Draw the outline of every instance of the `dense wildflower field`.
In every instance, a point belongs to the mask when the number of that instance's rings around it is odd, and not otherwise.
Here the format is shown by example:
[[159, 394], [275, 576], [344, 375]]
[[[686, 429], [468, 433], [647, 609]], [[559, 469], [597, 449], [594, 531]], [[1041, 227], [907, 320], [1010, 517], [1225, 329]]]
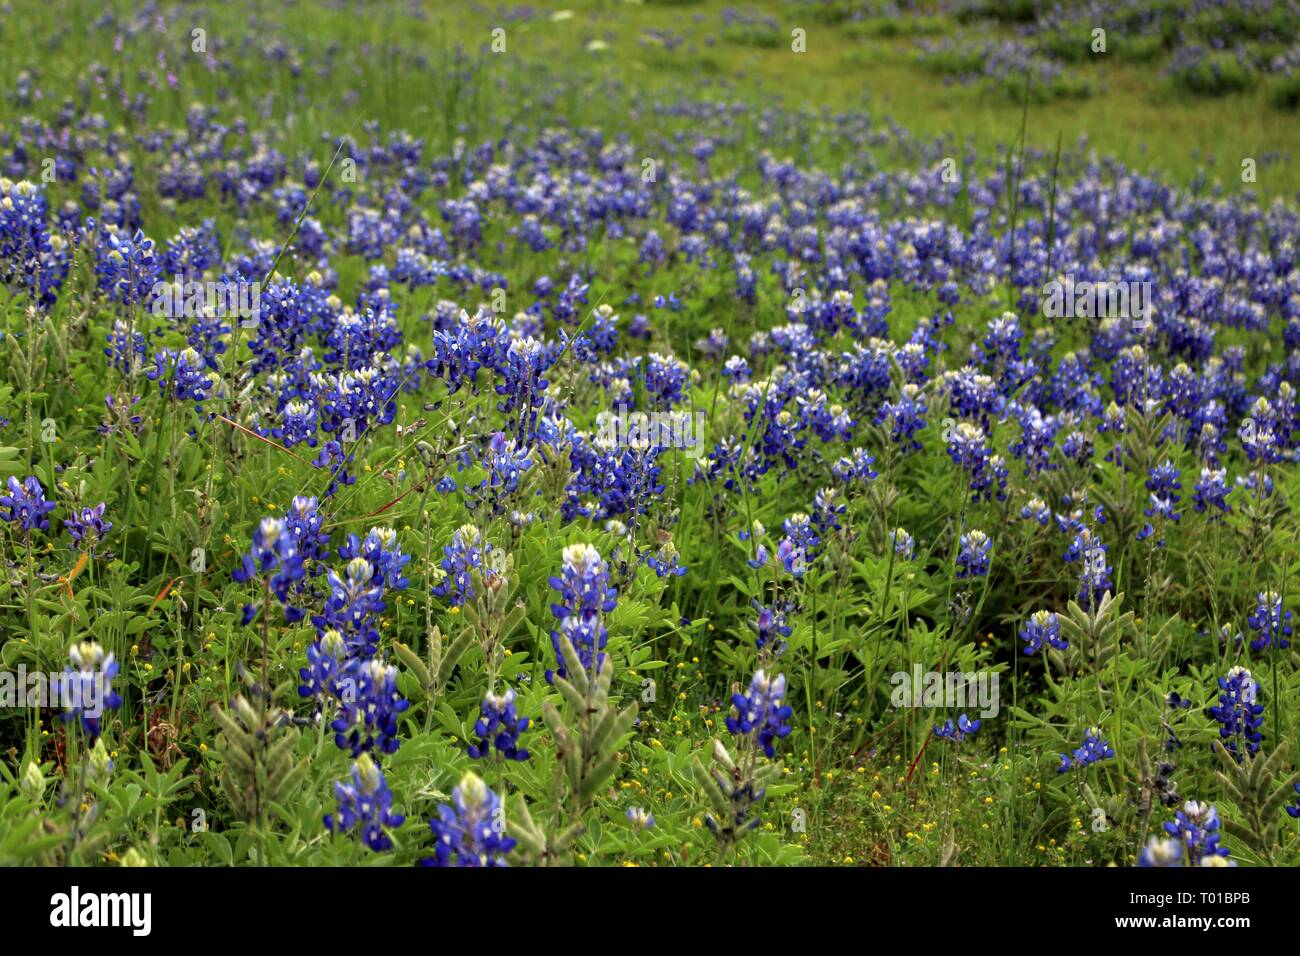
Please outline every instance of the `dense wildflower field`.
[[1300, 10], [1294, 1], [1065, 4], [827, 0], [751, 3], [45, 3], [4, 0], [0, 19], [0, 863], [34, 865], [508, 865], [1249, 866], [1300, 864], [1300, 672], [1292, 614], [1300, 600], [1300, 407]]

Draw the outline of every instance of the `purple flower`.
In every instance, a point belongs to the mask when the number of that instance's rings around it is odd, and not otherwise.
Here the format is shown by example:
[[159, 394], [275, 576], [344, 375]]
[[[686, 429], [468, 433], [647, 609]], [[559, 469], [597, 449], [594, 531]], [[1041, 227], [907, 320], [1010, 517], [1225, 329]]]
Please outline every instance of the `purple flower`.
[[333, 785], [338, 807], [335, 814], [326, 814], [323, 819], [326, 829], [337, 833], [354, 831], [371, 850], [378, 852], [390, 849], [393, 844], [385, 829], [399, 827], [406, 821], [403, 815], [393, 813], [391, 809], [393, 795], [382, 772], [369, 755], [363, 753], [352, 765], [350, 782], [338, 781]]
[[78, 543], [93, 556], [96, 545], [104, 539], [113, 525], [103, 518], [106, 505], [102, 502], [92, 508], [84, 508], [79, 511], [74, 511], [72, 519], [65, 519], [64, 523], [74, 541]]
[[479, 738], [478, 742], [469, 744], [468, 753], [471, 758], [479, 759], [487, 757], [493, 747], [506, 759], [524, 761], [530, 756], [529, 751], [518, 747], [519, 736], [528, 728], [531, 719], [518, 717], [515, 706], [515, 690], [509, 688], [501, 696], [488, 691], [481, 704], [480, 717], [475, 725], [474, 732]]
[[1269, 591], [1257, 593], [1257, 605], [1247, 619], [1247, 623], [1257, 636], [1252, 640], [1250, 646], [1252, 651], [1258, 652], [1273, 646], [1280, 650], [1286, 650], [1290, 645], [1288, 638], [1293, 633], [1290, 623], [1293, 613], [1289, 610], [1284, 611], [1282, 597], [1277, 592]]
[[608, 634], [603, 622], [603, 615], [613, 610], [616, 604], [616, 590], [609, 585], [607, 566], [598, 551], [590, 544], [577, 544], [564, 547], [561, 574], [550, 579], [550, 586], [561, 594], [561, 602], [551, 604], [552, 613], [560, 623], [560, 629], [550, 632], [557, 659], [556, 671], [547, 673], [548, 681], [555, 674], [566, 676], [560, 640], [561, 632], [569, 639], [584, 669], [590, 673], [597, 673], [602, 665]]
[[1176, 821], [1164, 823], [1164, 829], [1169, 835], [1179, 840], [1184, 851], [1187, 865], [1196, 866], [1212, 865], [1210, 861], [1215, 859], [1226, 860], [1230, 852], [1219, 844], [1219, 834], [1220, 822], [1214, 805], [1188, 801], [1176, 814]]
[[787, 722], [793, 713], [792, 707], [781, 703], [787, 688], [785, 675], [779, 675], [770, 680], [764, 670], [758, 669], [753, 676], [747, 694], [734, 693], [732, 700], [736, 713], [726, 718], [726, 725], [729, 731], [741, 737], [753, 737], [769, 759], [775, 756], [775, 741], [789, 735], [793, 729]]
[[1071, 769], [1081, 769], [1099, 761], [1115, 757], [1113, 750], [1103, 737], [1100, 728], [1093, 727], [1088, 730], [1082, 745], [1073, 751], [1073, 756], [1061, 755], [1062, 762], [1058, 769], [1058, 773], [1064, 773]]
[[748, 623], [755, 632], [756, 649], [761, 650], [775, 642], [775, 652], [778, 656], [784, 648], [784, 642], [777, 639], [791, 635], [792, 628], [787, 624], [783, 610], [779, 607], [770, 608], [763, 605], [755, 598], [750, 602], [757, 616]]
[[1240, 764], [1248, 753], [1252, 758], [1258, 751], [1260, 746], [1264, 707], [1257, 702], [1258, 686], [1248, 669], [1238, 666], [1232, 668], [1226, 676], [1217, 680], [1221, 690], [1218, 706], [1207, 707], [1207, 712], [1220, 726], [1220, 735], [1225, 747]]
[[1024, 654], [1036, 654], [1046, 645], [1061, 651], [1068, 647], [1068, 641], [1060, 636], [1060, 625], [1058, 616], [1054, 612], [1039, 610], [1031, 616], [1019, 633], [1020, 638], [1025, 641]]
[[970, 720], [966, 714], [961, 714], [955, 724], [950, 718], [942, 725], [936, 725], [933, 731], [935, 736], [952, 741], [954, 743], [960, 743], [967, 737], [972, 736], [980, 729], [981, 723], [980, 719]]
[[421, 860], [423, 866], [498, 867], [507, 866], [505, 857], [516, 846], [516, 841], [507, 835], [504, 807], [499, 796], [471, 771], [466, 773], [452, 793], [453, 805], [440, 804], [438, 815], [430, 821], [430, 828], [435, 840], [435, 856]]
[[979, 530], [973, 530], [960, 537], [960, 547], [957, 559], [958, 570], [955, 576], [959, 579], [987, 576], [989, 569], [989, 558], [992, 542], [985, 533]]
[[443, 548], [444, 556], [440, 563], [442, 576], [432, 590], [434, 596], [447, 598], [451, 606], [455, 607], [475, 598], [472, 582], [472, 571], [480, 568], [485, 583], [490, 585], [498, 576], [496, 572], [485, 560], [490, 557], [494, 546], [482, 540], [478, 528], [472, 524], [464, 524], [453, 533], [452, 542]]
[[[231, 573], [236, 582], [244, 583], [256, 580], [269, 580], [270, 589], [284, 609], [285, 620], [291, 623], [301, 620], [305, 612], [291, 604], [290, 590], [306, 574], [296, 540], [285, 520], [268, 517], [262, 519], [253, 535], [249, 553], [243, 556], [240, 567]], [[257, 616], [259, 604], [245, 604], [242, 624], [247, 625]]]
[[626, 817], [635, 829], [648, 829], [653, 828], [655, 824], [655, 820], [652, 814], [640, 807], [629, 807], [626, 813]]
[[1051, 510], [1041, 498], [1033, 498], [1023, 507], [1020, 513], [1022, 518], [1034, 521], [1045, 527], [1049, 524], [1052, 514]]
[[101, 645], [93, 641], [85, 641], [73, 645], [68, 654], [73, 668], [65, 669], [62, 676], [57, 679], [57, 696], [64, 709], [62, 717], [66, 721], [79, 719], [83, 730], [92, 742], [101, 732], [100, 719], [105, 709], [114, 709], [122, 705], [122, 698], [112, 690], [111, 683], [121, 669], [111, 653], [106, 653]]
[[342, 708], [340, 715], [332, 724], [336, 745], [342, 749], [349, 750], [354, 757], [374, 749], [381, 753], [392, 754], [399, 748], [397, 717], [409, 707], [409, 701], [401, 698], [397, 688], [397, 668], [372, 658], [356, 668], [354, 680], [349, 684], [347, 678], [340, 681]]
[[[1217, 508], [1222, 514], [1232, 510], [1225, 500], [1232, 489], [1228, 486], [1226, 470], [1203, 467], [1201, 471], [1201, 477], [1195, 486], [1193, 495], [1194, 509], [1199, 513], [1204, 513], [1210, 508]], [[1222, 520], [1222, 515], [1215, 515], [1216, 520]]]
[[29, 476], [20, 484], [15, 476], [7, 480], [8, 495], [0, 495], [0, 520], [19, 524], [23, 531], [48, 530], [49, 522], [45, 516], [56, 507], [55, 503], [47, 501], [44, 496], [44, 490], [37, 477]]

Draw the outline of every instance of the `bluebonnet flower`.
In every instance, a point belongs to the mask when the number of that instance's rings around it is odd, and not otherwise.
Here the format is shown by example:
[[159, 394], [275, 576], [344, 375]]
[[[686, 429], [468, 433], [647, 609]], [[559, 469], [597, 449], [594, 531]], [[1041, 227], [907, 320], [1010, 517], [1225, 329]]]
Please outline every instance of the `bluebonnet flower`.
[[[47, 220], [48, 200], [41, 188], [26, 179], [16, 183], [0, 176], [0, 284], [12, 283], [27, 291], [40, 306], [47, 308], [53, 304], [69, 268], [67, 251], [68, 243], [57, 231], [52, 232]], [[75, 178], [76, 173], [63, 168], [69, 161], [65, 156], [55, 160], [59, 177]], [[24, 146], [20, 143], [15, 146], [15, 156], [21, 155]]]
[[[284, 520], [268, 517], [261, 520], [253, 535], [249, 552], [243, 556], [240, 567], [231, 572], [235, 582], [245, 583], [258, 578], [268, 580], [271, 591], [283, 607], [286, 621], [292, 623], [302, 619], [305, 612], [291, 604], [290, 589], [305, 576], [305, 570], [295, 537]], [[251, 623], [258, 613], [259, 604], [251, 603], [244, 606], [243, 625]]]
[[471, 771], [466, 773], [452, 793], [453, 805], [440, 804], [438, 815], [429, 822], [434, 839], [435, 856], [421, 860], [423, 866], [495, 867], [507, 866], [505, 856], [516, 846], [516, 841], [506, 834], [505, 813], [500, 797]]
[[1060, 622], [1057, 614], [1043, 609], [1034, 613], [1019, 632], [1019, 636], [1025, 643], [1024, 654], [1036, 654], [1047, 645], [1060, 651], [1068, 648], [1068, 640], [1060, 636]]
[[208, 391], [213, 381], [207, 374], [207, 363], [196, 350], [188, 347], [178, 352], [168, 349], [162, 349], [155, 355], [155, 368], [146, 373], [146, 377], [163, 385], [169, 384], [171, 397], [178, 401], [193, 400], [201, 410], [201, 403], [208, 398]]
[[[537, 416], [536, 410], [545, 403], [545, 394], [549, 384], [544, 376], [551, 364], [558, 358], [560, 347], [546, 345], [530, 337], [513, 337], [495, 366], [501, 382], [495, 386], [496, 393], [504, 398], [497, 405], [499, 411], [515, 413], [514, 421], [516, 441], [522, 442], [528, 432], [533, 430]], [[584, 334], [574, 342], [574, 354], [589, 352], [590, 338]], [[567, 331], [561, 336], [567, 338]]]
[[107, 505], [101, 501], [98, 505], [81, 509], [73, 512], [73, 517], [64, 521], [73, 540], [93, 556], [98, 543], [102, 542], [113, 525], [103, 517]]
[[312, 448], [317, 447], [318, 415], [315, 405], [310, 402], [298, 400], [292, 400], [286, 403], [282, 411], [282, 424], [267, 430], [266, 433], [282, 441], [286, 448], [292, 448], [295, 444], [303, 443]]
[[93, 641], [83, 641], [72, 646], [68, 654], [72, 668], [66, 668], [57, 681], [57, 696], [64, 709], [62, 717], [65, 721], [78, 720], [84, 732], [91, 741], [97, 739], [101, 731], [100, 720], [105, 709], [115, 709], [121, 706], [123, 700], [110, 686], [121, 668], [111, 653], [106, 653], [101, 645]]
[[323, 530], [318, 499], [312, 496], [294, 496], [284, 518], [287, 530], [295, 540], [299, 552], [304, 560], [317, 561], [324, 559], [328, 549], [329, 535]]
[[799, 408], [801, 425], [808, 427], [825, 443], [850, 439], [855, 422], [841, 405], [828, 403], [825, 393], [818, 389], [813, 389], [809, 394], [795, 397]]
[[812, 522], [821, 536], [837, 530], [841, 527], [839, 518], [847, 511], [847, 505], [843, 502], [841, 494], [838, 488], [824, 488], [816, 493], [814, 500]]
[[1021, 517], [1025, 519], [1035, 521], [1041, 526], [1047, 526], [1051, 520], [1052, 514], [1051, 510], [1041, 498], [1033, 498], [1021, 509]]
[[[1143, 512], [1149, 518], [1158, 518], [1161, 522], [1170, 521], [1175, 523], [1179, 521], [1181, 516], [1176, 507], [1181, 498], [1181, 473], [1173, 466], [1172, 462], [1167, 461], [1162, 464], [1151, 468], [1145, 485], [1150, 494], [1150, 504]], [[1138, 540], [1143, 540], [1155, 534], [1155, 527], [1148, 521], [1138, 533]], [[1166, 544], [1162, 536], [1158, 544], [1162, 547]]]
[[1152, 835], [1139, 855], [1137, 863], [1137, 867], [1167, 867], [1180, 866], [1182, 862], [1182, 843], [1172, 839], [1162, 839]]
[[1273, 646], [1280, 650], [1285, 650], [1290, 646], [1289, 637], [1292, 633], [1292, 611], [1283, 609], [1283, 601], [1281, 595], [1273, 591], [1257, 593], [1257, 605], [1247, 619], [1248, 626], [1257, 634], [1250, 645], [1252, 651], [1258, 652]]
[[958, 569], [955, 577], [961, 579], [987, 576], [989, 569], [989, 559], [992, 542], [984, 532], [974, 529], [961, 536], [959, 553], [957, 557]]
[[147, 339], [142, 331], [133, 331], [128, 323], [120, 319], [115, 319], [108, 337], [108, 344], [103, 353], [110, 358], [110, 364], [126, 376], [144, 365], [147, 353]]
[[1079, 583], [1079, 603], [1085, 610], [1092, 610], [1097, 607], [1103, 595], [1113, 588], [1107, 546], [1094, 536], [1088, 528], [1081, 525], [1065, 555], [1066, 562], [1081, 560]]
[[308, 646], [306, 653], [308, 666], [298, 671], [302, 682], [298, 689], [300, 697], [317, 699], [318, 705], [328, 696], [342, 696], [341, 680], [348, 679], [352, 681], [351, 687], [355, 687], [355, 660], [349, 657], [348, 649], [340, 631], [331, 627]]
[[356, 831], [361, 840], [373, 851], [380, 852], [390, 849], [393, 844], [385, 829], [400, 827], [405, 822], [405, 816], [391, 812], [393, 796], [382, 771], [369, 755], [363, 753], [352, 765], [350, 782], [339, 781], [333, 786], [337, 802], [337, 813], [324, 815], [323, 821], [326, 829], [336, 833]]
[[752, 372], [748, 363], [743, 357], [737, 355], [728, 359], [722, 368], [722, 375], [726, 378], [740, 384], [748, 382], [752, 376]]
[[966, 714], [960, 714], [955, 724], [950, 718], [942, 725], [935, 725], [933, 732], [936, 737], [946, 739], [959, 744], [966, 738], [973, 735], [980, 729], [981, 723], [980, 719], [970, 720]]
[[1285, 807], [1286, 811], [1291, 817], [1300, 819], [1300, 781], [1294, 787], [1297, 794], [1292, 803]]
[[877, 418], [878, 423], [890, 425], [890, 439], [905, 452], [919, 451], [922, 447], [921, 443], [915, 439], [915, 434], [926, 427], [925, 416], [927, 409], [923, 394], [917, 384], [909, 382], [900, 387], [898, 402], [885, 401], [881, 406]]
[[895, 554], [907, 560], [911, 560], [914, 553], [914, 539], [904, 528], [897, 528], [890, 532], [889, 540]]
[[791, 542], [807, 555], [811, 556], [816, 548], [821, 542], [821, 538], [817, 531], [817, 527], [807, 514], [800, 512], [796, 512], [783, 522], [783, 529]]
[[443, 548], [444, 556], [440, 563], [442, 573], [438, 582], [432, 589], [432, 595], [447, 598], [451, 606], [455, 607], [475, 598], [472, 582], [473, 569], [481, 569], [485, 583], [490, 584], [497, 576], [496, 572], [487, 562], [493, 549], [492, 544], [483, 540], [477, 527], [472, 524], [464, 524], [453, 533], [452, 542]]
[[1218, 706], [1207, 707], [1207, 712], [1220, 726], [1220, 736], [1226, 749], [1240, 764], [1248, 753], [1252, 757], [1258, 752], [1262, 735], [1260, 729], [1263, 723], [1264, 706], [1257, 702], [1258, 686], [1250, 671], [1237, 665], [1231, 669], [1226, 676], [1217, 679], [1221, 691]]
[[480, 710], [480, 716], [475, 725], [474, 732], [479, 738], [478, 742], [468, 744], [468, 753], [471, 758], [479, 759], [487, 757], [493, 747], [505, 759], [525, 761], [530, 755], [528, 750], [518, 747], [519, 736], [528, 728], [531, 719], [518, 717], [515, 705], [515, 691], [508, 688], [504, 694], [498, 695], [489, 691], [483, 699]]
[[[532, 467], [533, 462], [526, 450], [521, 450], [514, 439], [507, 439], [503, 433], [497, 431], [491, 438], [483, 456], [483, 464], [489, 475], [474, 489], [476, 498], [482, 498], [487, 500], [494, 514], [499, 514], [504, 508], [504, 500], [518, 490], [521, 478], [526, 471]], [[471, 504], [478, 504], [472, 498]]]
[[1220, 823], [1215, 805], [1188, 800], [1176, 814], [1175, 820], [1164, 824], [1165, 831], [1180, 842], [1185, 855], [1186, 865], [1193, 866], [1213, 865], [1209, 862], [1214, 858], [1227, 859], [1230, 851], [1220, 845]]
[[684, 400], [684, 390], [688, 384], [691, 376], [690, 366], [674, 356], [652, 353], [646, 358], [645, 369], [645, 388], [652, 407], [663, 409], [672, 409]]
[[640, 555], [644, 563], [655, 571], [657, 577], [684, 576], [688, 571], [687, 567], [681, 565], [679, 559], [680, 555], [674, 544], [670, 541], [666, 541], [658, 550], [647, 549]]
[[1238, 432], [1243, 448], [1251, 462], [1273, 463], [1280, 460], [1282, 455], [1277, 436], [1271, 424], [1273, 414], [1270, 403], [1261, 395], [1251, 410], [1251, 416], [1244, 420]]
[[342, 708], [339, 717], [331, 724], [335, 732], [335, 743], [340, 749], [349, 750], [354, 757], [373, 749], [386, 754], [394, 753], [399, 748], [397, 717], [409, 707], [409, 701], [401, 698], [397, 688], [397, 668], [372, 658], [358, 667], [352, 684], [341, 681]]
[[850, 483], [856, 480], [864, 482], [875, 480], [878, 476], [878, 472], [874, 469], [875, 459], [862, 448], [854, 448], [850, 456], [839, 458], [832, 467], [832, 471], [838, 479], [846, 483]]
[[616, 606], [617, 590], [610, 586], [607, 566], [598, 551], [591, 544], [575, 544], [564, 548], [562, 554], [563, 563], [560, 575], [550, 578], [550, 586], [561, 594], [561, 602], [551, 604], [552, 613], [560, 623], [560, 629], [550, 632], [557, 660], [556, 671], [546, 673], [549, 681], [554, 673], [562, 677], [567, 675], [561, 651], [561, 632], [569, 639], [584, 669], [591, 674], [598, 673], [603, 663], [608, 634], [602, 618]]
[[138, 229], [129, 237], [110, 225], [99, 233], [95, 269], [100, 289], [116, 302], [129, 306], [145, 303], [162, 273], [162, 263], [155, 254], [155, 244]]
[[1230, 646], [1235, 650], [1239, 650], [1243, 642], [1243, 635], [1239, 630], [1234, 634], [1231, 624], [1224, 624], [1220, 626], [1217, 636], [1218, 641], [1220, 645], [1226, 647]]
[[[1210, 508], [1216, 508], [1224, 514], [1232, 510], [1225, 499], [1232, 489], [1228, 486], [1226, 470], [1207, 467], [1202, 467], [1200, 479], [1195, 486], [1193, 495], [1194, 509], [1199, 513], [1204, 513]], [[1222, 520], [1222, 515], [1216, 515], [1216, 520]]]
[[397, 533], [393, 528], [380, 526], [371, 528], [363, 542], [354, 535], [349, 535], [347, 541], [339, 550], [339, 558], [349, 561], [356, 557], [363, 557], [373, 570], [372, 580], [375, 586], [393, 590], [404, 590], [410, 582], [402, 572], [412, 557], [403, 553], [397, 540]]
[[948, 452], [952, 461], [970, 475], [970, 486], [976, 501], [986, 486], [988, 481], [985, 470], [991, 452], [986, 443], [985, 433], [980, 427], [969, 422], [962, 422], [949, 430], [948, 439]]
[[777, 551], [777, 559], [786, 572], [797, 578], [801, 578], [807, 568], [805, 550], [788, 537], [784, 537], [779, 544]]
[[778, 675], [773, 679], [769, 679], [765, 671], [760, 669], [754, 673], [747, 694], [734, 693], [732, 699], [736, 714], [726, 717], [726, 726], [730, 732], [740, 737], [753, 737], [769, 759], [775, 756], [775, 741], [789, 735], [793, 729], [787, 722], [793, 714], [792, 708], [781, 703], [787, 688], [785, 675]]
[[640, 807], [629, 807], [626, 813], [626, 817], [635, 829], [648, 829], [653, 828], [655, 824], [655, 820], [652, 814]]
[[320, 634], [331, 628], [339, 629], [345, 640], [349, 656], [367, 659], [376, 653], [379, 639], [377, 619], [386, 608], [383, 585], [375, 581], [375, 567], [366, 559], [358, 556], [350, 559], [344, 567], [342, 577], [332, 568], [326, 573], [328, 591], [321, 614], [313, 616], [313, 623]]
[[[988, 375], [979, 373], [969, 367], [945, 373], [944, 382], [952, 408], [961, 417], [975, 419], [986, 427], [993, 414], [1001, 411], [1005, 403], [994, 380]], [[977, 426], [982, 433], [986, 428]]]
[[770, 644], [774, 646], [776, 655], [780, 655], [785, 643], [777, 639], [787, 637], [792, 633], [791, 627], [786, 623], [785, 614], [779, 606], [770, 608], [760, 603], [756, 597], [750, 601], [756, 613], [755, 618], [749, 621], [749, 625], [755, 632], [756, 648], [761, 651]]
[[1115, 755], [1113, 749], [1102, 736], [1102, 731], [1096, 727], [1092, 727], [1087, 732], [1081, 746], [1073, 751], [1072, 757], [1062, 754], [1058, 773], [1064, 773], [1071, 769], [1080, 769], [1105, 759], [1112, 759]]
[[55, 503], [45, 500], [43, 486], [35, 476], [29, 476], [20, 483], [16, 477], [10, 476], [7, 481], [8, 494], [0, 495], [0, 520], [17, 524], [26, 533], [34, 530], [47, 531], [50, 523], [45, 516], [56, 507]]

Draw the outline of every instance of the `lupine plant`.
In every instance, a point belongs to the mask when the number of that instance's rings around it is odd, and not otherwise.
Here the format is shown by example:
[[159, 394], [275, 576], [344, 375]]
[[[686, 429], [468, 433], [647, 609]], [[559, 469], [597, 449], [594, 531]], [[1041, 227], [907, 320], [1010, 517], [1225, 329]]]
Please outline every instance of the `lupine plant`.
[[[1285, 137], [1300, 99], [1300, 23], [1293, 0], [1223, 3], [1016, 4], [696, 3], [546, 8], [524, 4], [119, 4], [62, 19], [30, 0], [0, 8], [0, 864], [391, 866], [795, 865], [1297, 865], [1299, 858], [1296, 500], [1300, 494], [1300, 169]], [[869, 64], [872, 90], [899, 107], [895, 123], [853, 98]], [[1043, 107], [1091, 96], [1084, 111]]]

